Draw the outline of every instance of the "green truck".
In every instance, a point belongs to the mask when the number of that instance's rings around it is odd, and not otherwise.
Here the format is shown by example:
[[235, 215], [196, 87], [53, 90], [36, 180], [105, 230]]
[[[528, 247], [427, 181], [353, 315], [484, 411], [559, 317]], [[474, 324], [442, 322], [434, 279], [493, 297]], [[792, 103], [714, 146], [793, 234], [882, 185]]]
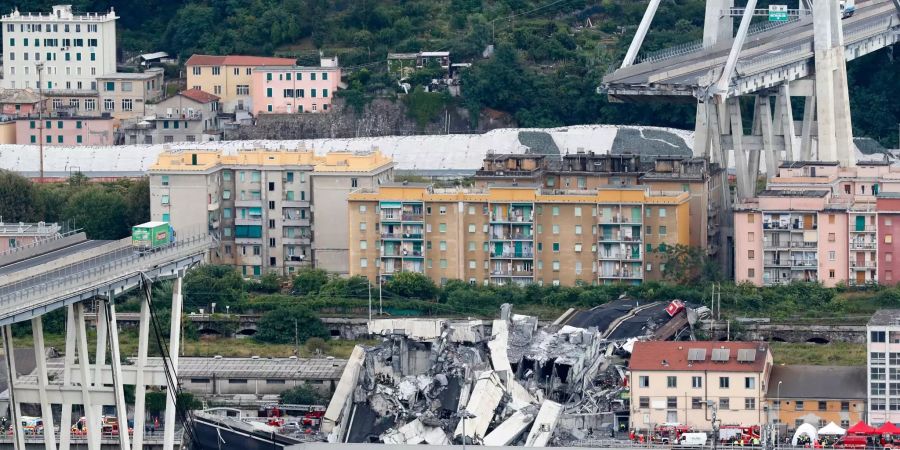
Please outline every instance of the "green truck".
[[168, 222], [148, 222], [143, 224], [133, 226], [132, 231], [132, 244], [135, 249], [139, 251], [151, 251], [168, 245], [174, 241], [174, 231]]

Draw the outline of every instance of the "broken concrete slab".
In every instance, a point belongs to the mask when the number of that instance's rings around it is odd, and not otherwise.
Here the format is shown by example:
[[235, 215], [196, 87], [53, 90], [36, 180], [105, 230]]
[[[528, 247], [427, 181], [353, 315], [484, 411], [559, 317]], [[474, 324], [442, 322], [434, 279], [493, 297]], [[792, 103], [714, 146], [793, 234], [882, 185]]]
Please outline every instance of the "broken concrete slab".
[[465, 438], [473, 442], [484, 437], [494, 418], [494, 412], [502, 399], [505, 391], [502, 382], [494, 371], [486, 371], [481, 374], [476, 382], [469, 401], [465, 410], [475, 416], [465, 420], [465, 427], [462, 420], [460, 420], [454, 433], [454, 438]]
[[546, 399], [542, 404], [537, 416], [526, 440], [524, 447], [546, 447], [550, 441], [557, 426], [562, 410], [562, 405]]
[[516, 411], [514, 414], [491, 431], [483, 440], [483, 445], [488, 446], [506, 446], [511, 444], [519, 438], [534, 420], [534, 415], [526, 413], [522, 411]]

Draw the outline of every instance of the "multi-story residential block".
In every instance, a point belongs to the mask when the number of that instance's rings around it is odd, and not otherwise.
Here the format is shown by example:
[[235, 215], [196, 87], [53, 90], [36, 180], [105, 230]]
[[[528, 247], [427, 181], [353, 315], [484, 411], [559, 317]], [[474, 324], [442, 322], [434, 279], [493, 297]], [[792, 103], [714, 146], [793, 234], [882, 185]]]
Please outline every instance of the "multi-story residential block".
[[678, 423], [702, 430], [711, 430], [711, 406], [715, 405], [721, 424], [752, 426], [765, 424], [767, 419], [764, 408], [773, 362], [772, 355], [767, 344], [763, 342], [683, 342], [648, 341], [635, 343], [629, 365], [629, 380], [631, 404], [631, 427], [637, 430], [652, 430], [656, 425]]
[[[878, 194], [876, 203], [877, 215], [876, 237], [877, 275], [879, 283], [889, 285], [895, 285], [900, 278], [895, 278], [893, 260], [895, 255], [900, 259], [900, 193], [894, 192], [882, 192]], [[896, 235], [898, 240], [893, 240]]]
[[29, 245], [37, 241], [54, 237], [61, 231], [61, 227], [55, 223], [6, 223], [0, 222], [0, 253], [13, 249]]
[[[154, 102], [162, 96], [164, 87], [163, 80], [164, 72], [162, 68], [152, 68], [142, 73], [115, 73], [98, 76], [99, 96], [101, 111], [107, 113], [116, 119], [125, 120], [149, 115], [148, 102]], [[53, 101], [60, 100], [60, 107], [67, 106], [59, 99], [54, 98]], [[55, 105], [54, 109], [58, 109]]]
[[793, 429], [807, 422], [820, 429], [832, 421], [845, 429], [862, 420], [866, 421], [867, 379], [865, 366], [837, 366], [779, 365], [774, 367], [768, 384], [767, 401], [769, 412], [770, 423], [783, 424], [789, 429]]
[[341, 71], [336, 57], [332, 58], [322, 58], [320, 67], [278, 66], [261, 66], [254, 69], [251, 82], [251, 92], [254, 114], [277, 113], [285, 114], [311, 112], [327, 112], [340, 83]]
[[900, 420], [900, 374], [900, 309], [886, 309], [877, 311], [868, 322], [867, 327], [867, 396], [868, 400], [867, 413], [867, 419], [869, 424], [882, 424], [888, 422], [895, 423]]
[[150, 144], [180, 142], [206, 142], [221, 140], [223, 131], [219, 121], [218, 113], [220, 100], [218, 96], [194, 89], [179, 92], [175, 95], [148, 106], [149, 115], [135, 118], [124, 122], [122, 127], [126, 144]]
[[720, 252], [720, 248], [727, 245], [725, 229], [731, 220], [722, 213], [727, 193], [722, 170], [717, 164], [711, 164], [703, 158], [659, 157], [644, 161], [638, 155], [628, 154], [622, 155], [596, 154], [591, 151], [564, 155], [561, 160], [550, 159], [544, 155], [491, 155], [484, 160], [482, 168], [476, 172], [474, 179], [476, 186], [485, 187], [512, 183], [525, 184], [539, 184], [548, 189], [595, 189], [605, 187], [630, 186], [637, 185], [648, 186], [651, 191], [681, 191], [689, 193], [691, 214], [690, 239], [689, 245], [704, 249], [710, 257], [724, 259], [725, 252]]
[[114, 119], [109, 117], [53, 115], [43, 115], [40, 120], [36, 113], [28, 117], [20, 115], [16, 120], [16, 144], [32, 144], [36, 145], [42, 142], [44, 145], [71, 146], [83, 145], [98, 146], [105, 146], [114, 145]]
[[845, 168], [831, 162], [801, 162], [784, 163], [776, 176], [768, 178], [768, 188], [755, 198], [735, 205], [735, 280], [767, 285], [797, 281], [822, 281], [827, 287], [838, 284], [863, 285], [881, 282], [879, 268], [880, 225], [877, 197], [887, 197], [900, 190], [900, 171], [882, 162], [860, 162], [857, 167]]
[[278, 67], [295, 65], [297, 60], [290, 58], [280, 58], [234, 55], [223, 56], [203, 55], [193, 55], [186, 61], [187, 83], [188, 89], [193, 89], [209, 92], [221, 98], [222, 112], [231, 113], [238, 111], [251, 111], [252, 100], [251, 95], [251, 79], [255, 67], [264, 66]]
[[652, 192], [643, 186], [581, 190], [548, 190], [533, 186], [512, 186], [465, 189], [436, 189], [426, 185], [400, 184], [379, 187], [376, 191], [360, 191], [350, 196], [350, 272], [373, 280], [389, 278], [400, 271], [423, 273], [440, 284], [452, 278], [481, 284], [538, 283], [569, 285], [619, 282], [638, 283], [645, 279], [662, 279], [666, 247], [689, 243], [689, 194], [684, 192]]
[[55, 5], [50, 13], [22, 13], [17, 10], [1, 17], [4, 59], [3, 76], [0, 86], [7, 89], [38, 88], [39, 77], [42, 89], [52, 90], [97, 91], [96, 78], [102, 75], [116, 72], [116, 15], [112, 7], [108, 13], [91, 13], [75, 15], [71, 5]]
[[218, 151], [168, 151], [161, 154], [156, 164], [150, 168], [151, 219], [171, 222], [177, 234], [188, 235], [193, 232], [210, 231], [219, 237], [219, 247], [211, 256], [212, 262], [235, 265], [248, 277], [272, 271], [287, 275], [299, 267], [310, 265], [341, 274], [348, 274], [348, 249], [347, 198], [351, 191], [362, 188], [372, 188], [392, 179], [394, 163], [378, 151], [363, 153], [334, 152], [318, 157], [310, 151], [260, 151], [229, 152]]

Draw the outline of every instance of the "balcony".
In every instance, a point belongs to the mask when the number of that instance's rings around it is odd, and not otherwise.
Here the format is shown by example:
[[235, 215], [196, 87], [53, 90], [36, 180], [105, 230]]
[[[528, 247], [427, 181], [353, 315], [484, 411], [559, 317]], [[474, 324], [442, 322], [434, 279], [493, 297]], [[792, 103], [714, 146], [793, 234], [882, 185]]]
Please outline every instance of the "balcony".
[[518, 240], [529, 241], [533, 240], [534, 236], [533, 234], [519, 233], [493, 233], [490, 239], [494, 241], [511, 241]]
[[262, 225], [262, 216], [252, 217], [253, 216], [245, 218], [234, 218], [235, 225]]
[[876, 250], [877, 244], [873, 242], [850, 242], [850, 250]]
[[527, 251], [517, 252], [513, 251], [509, 252], [496, 253], [492, 251], [491, 254], [491, 258], [498, 259], [533, 259], [534, 255], [533, 251]]
[[598, 278], [603, 279], [642, 279], [642, 272], [638, 269], [636, 270], [626, 270], [612, 271], [606, 272], [602, 271], [598, 274]]
[[382, 210], [382, 212], [380, 216], [380, 220], [383, 222], [400, 222], [401, 220], [402, 215], [398, 213], [388, 213], [384, 210]]
[[239, 199], [235, 200], [235, 207], [262, 207], [262, 201], [260, 197], [255, 199]]
[[863, 269], [874, 269], [877, 265], [875, 261], [865, 261], [861, 262], [855, 261], [850, 261], [850, 268], [865, 270]]
[[599, 236], [598, 242], [640, 242], [642, 238], [628, 235], [623, 236], [619, 233], [613, 233], [615, 234]]
[[611, 217], [601, 217], [598, 222], [599, 224], [604, 225], [615, 224], [638, 225], [642, 225], [642, 217], [631, 217], [620, 215], [614, 215]]
[[817, 240], [812, 242], [798, 241], [793, 241], [791, 242], [790, 243], [790, 247], [793, 248], [800, 248], [813, 249], [817, 248], [818, 244]]
[[207, 210], [210, 212], [218, 210], [220, 205], [219, 204], [217, 200], [216, 202], [208, 203]]
[[288, 237], [282, 237], [282, 244], [310, 244], [311, 240], [311, 236], [307, 235], [296, 235]]
[[857, 226], [852, 226], [850, 232], [853, 233], [872, 233], [876, 232], [876, 227], [873, 225], [867, 225], [861, 228]]
[[285, 217], [283, 220], [283, 226], [310, 226], [311, 222], [309, 218], [295, 218]]
[[534, 217], [533, 213], [527, 215], [523, 214], [513, 214], [507, 215], [497, 214], [491, 213], [490, 218], [491, 223], [532, 223]]
[[407, 222], [423, 222], [424, 220], [424, 215], [420, 214], [415, 214], [405, 213], [401, 215], [402, 221]]
[[778, 259], [780, 260], [764, 260], [764, 266], [771, 267], [789, 267], [790, 265], [787, 259], [783, 260]]
[[423, 240], [423, 233], [398, 233], [382, 232], [381, 236], [383, 240]]
[[789, 230], [790, 226], [786, 223], [774, 222], [763, 222], [763, 230]]
[[534, 276], [534, 270], [505, 270], [503, 271], [491, 271], [491, 277], [526, 277], [530, 278]]
[[306, 208], [310, 207], [310, 202], [307, 200], [287, 199], [283, 199], [281, 206], [287, 208]]
[[774, 241], [772, 240], [763, 240], [763, 249], [788, 249], [791, 243], [789, 241], [781, 240]]
[[790, 264], [792, 268], [815, 268], [818, 264], [817, 260], [801, 260], [791, 260]]

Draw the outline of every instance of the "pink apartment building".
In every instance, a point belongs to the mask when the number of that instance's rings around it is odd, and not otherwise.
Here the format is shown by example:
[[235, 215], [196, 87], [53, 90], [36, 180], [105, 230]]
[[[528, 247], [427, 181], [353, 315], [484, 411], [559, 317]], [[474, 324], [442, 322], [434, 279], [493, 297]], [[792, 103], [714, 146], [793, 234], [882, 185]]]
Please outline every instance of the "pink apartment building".
[[42, 140], [45, 145], [69, 146], [80, 145], [102, 146], [115, 144], [114, 139], [114, 119], [101, 117], [45, 117], [41, 120], [36, 117], [21, 117], [16, 119], [16, 144], [32, 144], [36, 145]]
[[845, 168], [831, 162], [790, 162], [782, 165], [777, 176], [768, 179], [768, 189], [754, 199], [735, 205], [735, 279], [739, 282], [750, 282], [757, 285], [767, 285], [800, 281], [820, 281], [827, 286], [839, 284], [860, 285], [888, 282], [886, 270], [890, 270], [880, 247], [886, 245], [882, 237], [886, 224], [881, 212], [890, 202], [880, 198], [900, 191], [900, 171], [883, 162], [860, 162], [857, 167]]
[[327, 112], [332, 104], [333, 96], [339, 85], [341, 76], [341, 71], [336, 58], [323, 58], [321, 67], [279, 66], [264, 66], [254, 68], [251, 81], [251, 92], [253, 113], [258, 114], [276, 113], [281, 114]]
[[892, 192], [883, 192], [878, 194], [877, 203], [877, 228], [878, 232], [877, 243], [877, 251], [878, 257], [877, 261], [878, 277], [881, 284], [893, 285], [900, 281], [894, 276], [900, 276], [900, 270], [894, 270], [894, 257], [900, 258], [900, 193]]

